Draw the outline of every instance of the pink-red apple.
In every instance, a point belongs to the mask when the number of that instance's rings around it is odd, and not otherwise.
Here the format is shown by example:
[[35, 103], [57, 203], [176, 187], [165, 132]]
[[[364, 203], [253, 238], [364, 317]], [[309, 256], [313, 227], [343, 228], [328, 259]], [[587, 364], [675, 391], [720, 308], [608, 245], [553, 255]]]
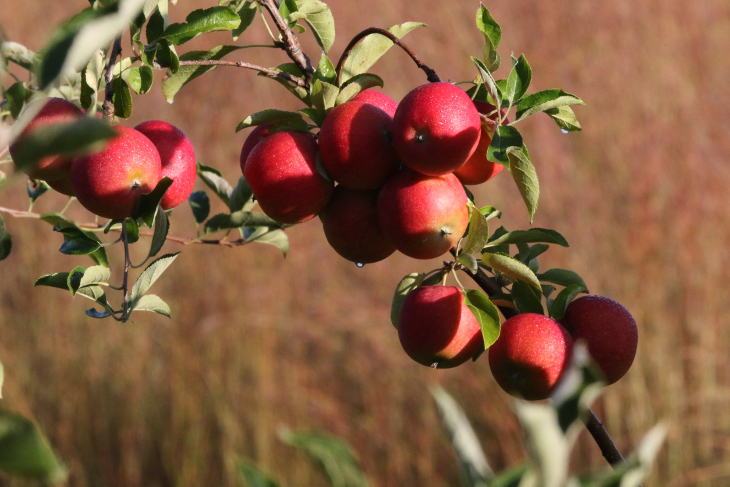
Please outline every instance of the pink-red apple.
[[378, 190], [365, 191], [351, 190], [339, 184], [335, 189], [328, 204], [319, 215], [327, 241], [339, 255], [350, 261], [363, 264], [378, 262], [386, 258], [395, 252], [396, 248], [385, 236], [380, 228], [377, 217]]
[[408, 256], [419, 259], [428, 259], [435, 258], [446, 252], [463, 236], [468, 224], [469, 214], [467, 205], [468, 199], [460, 183], [453, 174], [438, 176], [427, 176], [405, 167], [395, 174], [383, 187], [378, 198], [378, 218], [382, 231], [395, 245], [398, 250]]
[[471, 99], [463, 90], [449, 83], [439, 82], [420, 86], [408, 93], [399, 104], [394, 117], [393, 132], [395, 146], [403, 162], [412, 169], [426, 175], [436, 176], [452, 173], [466, 162], [476, 149], [480, 138], [481, 126], [480, 116]]
[[387, 113], [393, 118], [398, 105], [391, 97], [373, 89], [368, 89], [359, 93], [350, 100], [369, 104], [378, 107]]
[[97, 215], [112, 219], [122, 219], [130, 216], [137, 205], [140, 195], [151, 192], [160, 180], [161, 164], [160, 157], [156, 147], [145, 135], [129, 127], [115, 126], [116, 136], [106, 141], [105, 149], [92, 154], [74, 159], [71, 169], [71, 183], [78, 201], [87, 209]]
[[638, 343], [638, 331], [636, 322], [627, 309], [617, 302], [603, 296], [589, 295], [577, 299], [569, 304], [561, 322], [576, 341], [581, 339], [586, 342], [589, 353], [604, 374], [608, 384], [613, 384], [626, 374], [631, 366], [635, 357]]
[[415, 289], [406, 296], [400, 311], [398, 323], [398, 332], [400, 341], [406, 353], [418, 363], [439, 368], [449, 368], [458, 366], [468, 360], [484, 347], [483, 338], [479, 324], [470, 310], [464, 303], [464, 296], [459, 288], [451, 286], [423, 286]]
[[240, 165], [242, 173], [244, 172], [245, 164], [249, 154], [259, 142], [270, 135], [269, 133], [270, 125], [268, 124], [256, 126], [247, 137], [243, 144], [240, 156]]
[[399, 169], [400, 161], [392, 141], [392, 118], [384, 111], [370, 104], [353, 101], [337, 106], [326, 116], [319, 133], [319, 144], [322, 161], [329, 174], [340, 184], [350, 189], [365, 190], [376, 189], [382, 186], [389, 177]]
[[32, 107], [45, 103], [39, 111], [25, 127], [19, 136], [9, 147], [9, 151], [14, 160], [23, 167], [23, 171], [32, 178], [50, 181], [67, 177], [70, 172], [72, 157], [59, 155], [45, 157], [35, 163], [26, 164], [26, 162], [17, 159], [26, 138], [31, 132], [40, 127], [57, 123], [72, 122], [83, 116], [83, 112], [73, 102], [60, 98], [48, 98], [34, 101], [25, 109], [25, 114]]
[[565, 328], [556, 321], [543, 315], [531, 313], [523, 313], [504, 321], [499, 338], [489, 349], [489, 365], [495, 380], [509, 394], [529, 400], [538, 400], [548, 398], [571, 361], [574, 341]]
[[[470, 158], [461, 167], [454, 171], [454, 175], [465, 185], [474, 185], [481, 184], [489, 180], [501, 172], [505, 166], [487, 160], [487, 152], [492, 140], [494, 129], [488, 131], [482, 124], [480, 139], [477, 148]], [[474, 104], [480, 114], [488, 115], [495, 123], [497, 118], [494, 106], [485, 102], [475, 101]], [[502, 124], [510, 123], [508, 119], [505, 119]]]
[[159, 152], [161, 163], [160, 179], [166, 177], [172, 179], [173, 183], [165, 194], [161, 202], [162, 208], [166, 210], [171, 209], [186, 201], [192, 192], [196, 181], [197, 173], [195, 153], [192, 144], [182, 131], [167, 122], [156, 120], [150, 120], [137, 125], [135, 129], [150, 139]]
[[310, 134], [284, 131], [275, 133], [267, 137], [257, 144], [247, 158], [244, 175], [263, 211], [270, 217], [282, 223], [298, 223], [306, 221], [320, 213], [330, 199], [334, 185], [319, 173], [316, 167], [316, 161], [318, 148], [315, 138]]

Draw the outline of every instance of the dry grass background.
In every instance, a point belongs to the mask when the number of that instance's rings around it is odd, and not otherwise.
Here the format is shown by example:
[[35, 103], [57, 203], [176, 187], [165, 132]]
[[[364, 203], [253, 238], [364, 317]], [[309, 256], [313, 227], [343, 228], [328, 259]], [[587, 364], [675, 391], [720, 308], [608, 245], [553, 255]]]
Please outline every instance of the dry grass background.
[[[338, 257], [327, 245], [317, 220], [290, 230], [292, 249], [286, 260], [272, 247], [256, 246], [234, 249], [189, 246], [153, 290], [171, 303], [173, 319], [141, 314], [127, 325], [89, 319], [82, 313], [89, 304], [49, 288], [31, 288], [36, 277], [89, 262], [57, 253], [61, 238], [40, 222], [5, 219], [16, 243], [12, 256], [0, 265], [0, 357], [8, 370], [3, 405], [36, 418], [70, 467], [73, 486], [240, 486], [234, 467], [236, 456], [248, 457], [289, 486], [325, 486], [324, 479], [303, 456], [275, 439], [278, 424], [298, 429], [318, 428], [343, 437], [355, 447], [374, 486], [457, 485], [456, 461], [439, 425], [427, 387], [438, 382], [458, 398], [472, 420], [495, 469], [517, 464], [524, 456], [520, 433], [506, 396], [495, 386], [485, 359], [453, 370], [435, 372], [411, 362], [402, 352], [388, 317], [392, 290], [402, 275], [438, 265], [399, 257], [360, 269]], [[607, 389], [595, 408], [624, 453], [661, 418], [671, 423], [669, 439], [647, 486], [723, 486], [730, 482], [730, 391], [728, 270], [730, 149], [727, 82], [730, 66], [722, 57], [730, 43], [730, 5], [724, 1], [548, 2], [528, 0], [487, 4], [505, 31], [501, 53], [527, 54], [536, 79], [532, 90], [559, 87], [582, 96], [588, 106], [575, 109], [585, 131], [563, 136], [548, 118], [538, 116], [521, 125], [543, 186], [535, 225], [554, 228], [565, 234], [572, 248], [552, 250], [543, 258], [543, 267], [564, 266], [580, 272], [593, 292], [622, 301], [637, 317], [641, 338], [635, 366], [621, 382]], [[183, 89], [170, 107], [158, 90], [137, 101], [129, 126], [150, 118], [163, 118], [181, 127], [194, 142], [200, 161], [218, 167], [231, 181], [239, 177], [238, 152], [246, 134], [234, 134], [235, 123], [259, 109], [296, 107], [281, 86], [243, 70], [221, 69]], [[479, 55], [482, 41], [473, 24], [477, 2], [333, 1], [329, 2], [338, 22], [334, 58], [358, 30], [416, 20], [431, 24], [408, 35], [407, 41], [444, 79], [461, 80], [475, 76], [467, 55]], [[2, 0], [0, 22], [8, 38], [40, 49], [54, 25], [86, 1], [38, 2]], [[506, 174], [477, 190], [478, 202], [502, 208], [507, 228], [527, 228], [525, 209]], [[391, 51], [375, 68], [386, 80], [385, 91], [396, 99], [426, 80], [401, 52]], [[576, 471], [604, 465], [588, 434], [583, 433], [573, 457]], [[24, 183], [18, 181], [2, 194], [3, 205], [25, 208]], [[189, 208], [181, 207], [172, 218], [172, 233], [191, 235]], [[272, 51], [249, 51], [231, 57], [273, 66]], [[231, 42], [225, 34], [196, 39], [189, 49]], [[253, 25], [239, 43], [266, 42], [261, 25]], [[59, 209], [64, 199], [47, 195], [37, 204], [40, 211]], [[185, 0], [171, 14], [176, 21], [180, 10], [212, 2]], [[309, 34], [302, 35], [307, 52], [318, 52]], [[0, 477], [0, 485], [21, 486], [22, 482]], [[71, 215], [87, 220], [84, 211], [74, 208]]]

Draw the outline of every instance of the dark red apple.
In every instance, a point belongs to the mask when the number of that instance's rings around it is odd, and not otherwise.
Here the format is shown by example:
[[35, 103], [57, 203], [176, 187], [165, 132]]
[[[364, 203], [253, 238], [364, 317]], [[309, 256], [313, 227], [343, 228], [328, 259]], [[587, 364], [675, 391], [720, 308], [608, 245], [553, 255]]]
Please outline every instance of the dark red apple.
[[500, 337], [489, 349], [489, 365], [495, 380], [509, 394], [529, 400], [538, 400], [548, 398], [564, 372], [570, 366], [574, 342], [567, 330], [555, 320], [543, 315], [531, 313], [524, 313], [511, 318], [502, 323]]
[[297, 223], [307, 221], [320, 213], [330, 199], [334, 185], [319, 173], [316, 167], [317, 149], [317, 142], [311, 134], [284, 131], [275, 133], [267, 137], [257, 144], [247, 158], [244, 175], [263, 211], [270, 217], [282, 223]]
[[56, 123], [71, 122], [76, 120], [83, 116], [83, 112], [73, 102], [60, 98], [48, 98], [37, 100], [28, 105], [23, 113], [27, 113], [30, 108], [45, 103], [41, 109], [25, 127], [19, 136], [9, 147], [9, 151], [15, 162], [21, 165], [25, 173], [32, 178], [48, 181], [60, 179], [68, 176], [70, 172], [72, 157], [59, 155], [45, 157], [33, 164], [25, 165], [25, 161], [21, 161], [17, 159], [25, 139], [36, 128]]
[[403, 162], [412, 169], [426, 175], [437, 176], [453, 172], [465, 163], [476, 149], [480, 138], [481, 126], [479, 114], [471, 99], [463, 90], [449, 83], [439, 82], [420, 86], [408, 93], [399, 104], [394, 117], [393, 132], [395, 146]]
[[256, 126], [247, 137], [243, 144], [240, 156], [240, 165], [242, 173], [243, 173], [248, 156], [253, 149], [258, 143], [269, 135], [270, 124], [265, 124]]
[[[489, 180], [501, 172], [505, 166], [487, 160], [487, 152], [492, 140], [494, 129], [488, 131], [482, 124], [480, 139], [477, 148], [470, 158], [461, 167], [454, 171], [454, 175], [465, 185], [474, 185], [481, 184]], [[474, 105], [481, 114], [487, 115], [492, 119], [496, 121], [496, 113], [492, 114], [496, 108], [492, 105], [485, 102], [475, 101]], [[509, 123], [509, 119], [504, 119], [503, 124]]]
[[470, 310], [464, 303], [464, 296], [459, 288], [451, 286], [422, 286], [409, 293], [404, 300], [399, 314], [398, 331], [400, 342], [407, 354], [414, 360], [423, 365], [444, 368], [456, 367], [468, 360], [484, 347], [483, 338], [479, 324]]
[[400, 161], [392, 141], [392, 118], [384, 111], [370, 104], [351, 101], [336, 107], [326, 116], [319, 133], [319, 144], [322, 161], [329, 174], [340, 184], [350, 189], [365, 190], [376, 189], [382, 186], [389, 177], [399, 169]]
[[395, 247], [385, 236], [380, 228], [377, 218], [377, 204], [378, 190], [364, 191], [352, 190], [339, 185], [335, 188], [329, 203], [319, 215], [328, 242], [338, 254], [350, 261], [363, 264], [378, 262], [386, 258], [396, 251]]
[[156, 120], [150, 120], [137, 125], [135, 129], [149, 138], [158, 150], [161, 162], [161, 169], [160, 178], [167, 177], [173, 180], [173, 183], [165, 194], [161, 202], [162, 208], [166, 210], [171, 209], [186, 201], [192, 192], [196, 181], [197, 173], [195, 153], [192, 144], [182, 131], [167, 122]]
[[368, 89], [359, 93], [350, 100], [351, 101], [363, 102], [377, 107], [388, 113], [391, 117], [394, 117], [398, 104], [395, 100], [381, 92], [372, 89]]
[[71, 182], [70, 176], [57, 180], [47, 181], [46, 182], [49, 186], [56, 191], [67, 196], [76, 196]]
[[118, 135], [108, 140], [103, 150], [92, 154], [74, 159], [71, 169], [71, 183], [78, 201], [87, 209], [93, 213], [109, 219], [122, 219], [130, 216], [137, 205], [140, 195], [151, 192], [160, 180], [161, 163], [159, 154], [154, 144], [146, 136], [131, 128], [122, 126], [113, 127]]
[[382, 231], [395, 245], [398, 250], [410, 257], [420, 259], [436, 258], [449, 250], [463, 235], [468, 225], [469, 215], [467, 204], [468, 198], [457, 178], [451, 174], [436, 177], [423, 175], [408, 168], [403, 168], [390, 179], [381, 190], [378, 200], [378, 218]]
[[586, 342], [589, 353], [604, 374], [608, 384], [613, 384], [626, 374], [634, 360], [638, 344], [638, 331], [636, 322], [627, 309], [617, 302], [603, 296], [589, 295], [577, 299], [570, 303], [561, 322], [576, 341], [581, 339]]

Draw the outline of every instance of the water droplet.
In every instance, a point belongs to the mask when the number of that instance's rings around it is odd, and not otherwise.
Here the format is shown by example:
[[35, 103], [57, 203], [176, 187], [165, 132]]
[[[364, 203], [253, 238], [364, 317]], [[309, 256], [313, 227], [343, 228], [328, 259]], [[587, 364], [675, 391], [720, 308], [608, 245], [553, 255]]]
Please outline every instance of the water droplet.
[[561, 132], [565, 134], [568, 134], [569, 132], [568, 130], [562, 129], [561, 128]]
[[356, 264], [358, 268], [360, 268], [364, 267], [364, 264], [362, 263], [358, 263]]

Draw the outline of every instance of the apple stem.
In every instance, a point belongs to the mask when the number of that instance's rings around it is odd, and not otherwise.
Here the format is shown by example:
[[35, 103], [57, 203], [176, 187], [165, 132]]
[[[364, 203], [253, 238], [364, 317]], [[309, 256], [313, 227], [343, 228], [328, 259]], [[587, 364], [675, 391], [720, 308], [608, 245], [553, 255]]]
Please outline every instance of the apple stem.
[[103, 103], [103, 116], [104, 120], [113, 120], [114, 114], [115, 113], [112, 98], [114, 93], [113, 84], [113, 76], [114, 68], [118, 58], [121, 54], [122, 50], [122, 37], [120, 36], [115, 39], [110, 52], [108, 64], [105, 76], [106, 85], [105, 88], [105, 99]]
[[413, 60], [416, 64], [427, 76], [427, 80], [432, 83], [441, 81], [439, 77], [433, 69], [424, 64], [410, 48], [406, 45], [395, 35], [387, 30], [381, 28], [371, 27], [357, 34], [350, 42], [347, 46], [338, 62], [336, 69], [337, 77], [337, 86], [341, 85], [341, 73], [345, 62], [351, 53], [352, 50], [359, 41], [371, 34], [379, 34], [384, 36], [391, 40], [396, 45], [403, 49]]

